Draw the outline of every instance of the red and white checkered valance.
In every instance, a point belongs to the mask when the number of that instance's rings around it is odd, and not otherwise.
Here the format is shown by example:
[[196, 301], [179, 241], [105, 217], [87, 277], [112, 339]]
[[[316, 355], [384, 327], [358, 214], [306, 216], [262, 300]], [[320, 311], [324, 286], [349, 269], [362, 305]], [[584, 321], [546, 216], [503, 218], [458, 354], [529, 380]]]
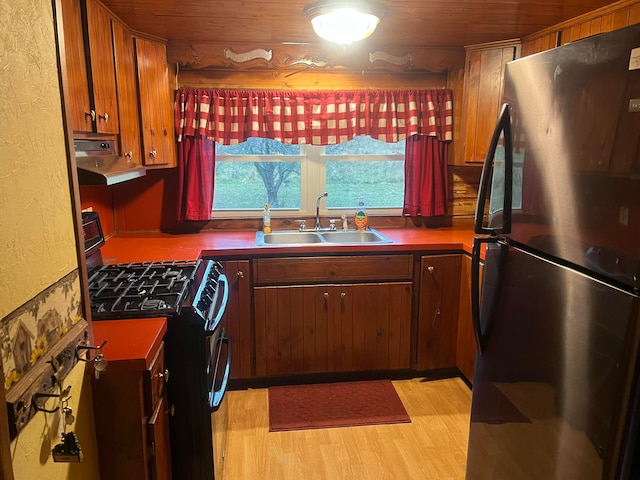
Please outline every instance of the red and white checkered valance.
[[433, 136], [443, 141], [452, 141], [453, 122], [452, 115], [452, 94], [450, 89], [418, 90], [311, 91], [293, 91], [287, 92], [180, 89], [176, 92], [175, 111], [175, 127], [179, 143], [185, 136], [204, 136], [223, 145], [237, 144], [251, 137], [269, 138], [289, 144], [333, 145], [350, 140], [359, 135], [368, 135], [380, 141], [396, 142], [416, 134]]

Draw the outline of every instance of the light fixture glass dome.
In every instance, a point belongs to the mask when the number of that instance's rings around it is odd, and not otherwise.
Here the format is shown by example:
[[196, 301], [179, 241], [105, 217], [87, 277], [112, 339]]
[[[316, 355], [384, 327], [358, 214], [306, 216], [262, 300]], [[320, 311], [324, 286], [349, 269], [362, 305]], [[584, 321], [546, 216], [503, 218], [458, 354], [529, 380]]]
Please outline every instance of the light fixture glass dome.
[[312, 4], [305, 8], [305, 15], [311, 19], [313, 28], [317, 35], [323, 39], [344, 45], [367, 38], [374, 32], [380, 20], [386, 12], [386, 7], [372, 2], [354, 1], [325, 1]]

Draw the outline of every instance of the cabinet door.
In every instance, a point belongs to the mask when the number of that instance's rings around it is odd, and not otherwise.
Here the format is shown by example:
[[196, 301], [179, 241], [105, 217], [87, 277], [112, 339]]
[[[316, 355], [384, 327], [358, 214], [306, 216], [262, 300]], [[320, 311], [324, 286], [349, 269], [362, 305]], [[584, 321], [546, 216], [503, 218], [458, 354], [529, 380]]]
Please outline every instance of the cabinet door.
[[97, 133], [119, 133], [114, 56], [110, 14], [101, 4], [94, 0], [86, 0], [87, 20], [87, 27], [89, 42], [90, 71], [93, 102], [96, 117], [95, 124]]
[[229, 282], [229, 295], [227, 305], [223, 319], [224, 326], [230, 337], [233, 347], [233, 358], [231, 372], [231, 379], [244, 379], [253, 377], [254, 354], [252, 338], [251, 305], [250, 265], [248, 260], [231, 260], [222, 262], [223, 272], [227, 277]]
[[353, 298], [352, 303], [352, 332], [350, 337], [343, 338], [342, 348], [346, 350], [352, 349], [352, 370], [361, 371], [402, 369], [410, 367], [410, 343], [412, 282], [390, 282], [374, 284], [355, 284], [351, 286]]
[[410, 363], [410, 337], [412, 284], [408, 282], [389, 283], [257, 287], [254, 290], [255, 314], [256, 372], [258, 377], [323, 372], [367, 371], [408, 368]]
[[70, 111], [73, 131], [92, 132], [93, 126], [86, 65], [84, 39], [83, 34], [81, 5], [79, 0], [61, 0], [64, 36], [65, 62], [70, 95], [67, 107]]
[[421, 272], [418, 329], [417, 361], [416, 366], [418, 370], [426, 370], [440, 368], [453, 368], [456, 364], [457, 330], [460, 292], [461, 254], [446, 255], [423, 256], [421, 260]]
[[256, 373], [258, 377], [274, 376], [321, 371], [326, 371], [326, 325], [316, 313], [322, 310], [322, 300], [317, 299], [315, 286], [273, 286], [273, 287], [254, 287]]
[[151, 480], [171, 480], [172, 476], [169, 423], [169, 410], [167, 397], [165, 393], [160, 399], [149, 421], [148, 427], [149, 433], [150, 452]]
[[321, 295], [323, 301], [320, 316], [321, 321], [326, 324], [327, 345], [326, 354], [326, 359], [323, 363], [328, 371], [334, 372], [345, 371], [351, 371], [355, 369], [353, 345], [354, 316], [353, 312], [354, 304], [354, 293], [357, 289], [357, 286], [345, 284], [346, 285], [322, 285], [317, 287], [317, 294]]
[[176, 167], [175, 138], [173, 123], [173, 101], [169, 87], [169, 71], [166, 61], [166, 48], [163, 44], [139, 38], [135, 39], [140, 99], [140, 111], [142, 127], [144, 162], [147, 167]]
[[[476, 352], [476, 345], [472, 321], [471, 298], [471, 257], [463, 254], [461, 267], [460, 286], [459, 313], [457, 335], [456, 362], [457, 367], [469, 382], [473, 381]], [[480, 278], [482, 278], [482, 265], [481, 270]]]
[[136, 163], [142, 164], [138, 95], [137, 90], [136, 64], [133, 40], [132, 36], [122, 24], [114, 20], [112, 24], [113, 36], [113, 45], [115, 60], [118, 106], [120, 133], [120, 151], [122, 155]]
[[500, 48], [492, 48], [473, 50], [467, 52], [463, 100], [464, 116], [463, 124], [464, 134], [464, 162], [483, 162], [486, 155], [501, 105], [503, 84], [504, 69], [507, 62], [517, 57], [517, 46], [507, 46]]

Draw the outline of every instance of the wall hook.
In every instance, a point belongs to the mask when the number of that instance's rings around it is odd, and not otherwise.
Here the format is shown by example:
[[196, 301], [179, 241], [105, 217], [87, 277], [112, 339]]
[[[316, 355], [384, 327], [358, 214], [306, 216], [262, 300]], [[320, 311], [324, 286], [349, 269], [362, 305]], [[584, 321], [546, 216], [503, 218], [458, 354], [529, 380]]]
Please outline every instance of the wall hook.
[[75, 353], [76, 351], [76, 358], [81, 361], [89, 362], [94, 360], [92, 359], [86, 358], [82, 358], [82, 353], [86, 354], [88, 358], [89, 350], [93, 350], [97, 351], [97, 356], [102, 355], [102, 349], [106, 344], [108, 340], [104, 340], [101, 345], [97, 346], [81, 345], [76, 346]]
[[60, 410], [60, 406], [59, 405], [52, 409], [48, 409], [38, 404], [38, 400], [44, 398], [60, 398], [60, 394], [38, 393], [33, 394], [31, 403], [34, 408], [38, 411], [49, 413], [54, 413]]
[[[107, 341], [108, 340], [104, 340], [100, 346], [85, 346], [81, 345], [76, 347], [76, 354], [77, 358], [81, 361], [88, 362], [93, 362], [95, 374], [95, 378], [98, 379], [101, 373], [106, 370], [108, 364], [107, 360], [102, 352], [102, 348], [106, 345]], [[88, 358], [88, 350], [95, 350], [97, 353], [93, 359]], [[80, 352], [84, 350], [86, 352], [87, 358], [82, 358]]]

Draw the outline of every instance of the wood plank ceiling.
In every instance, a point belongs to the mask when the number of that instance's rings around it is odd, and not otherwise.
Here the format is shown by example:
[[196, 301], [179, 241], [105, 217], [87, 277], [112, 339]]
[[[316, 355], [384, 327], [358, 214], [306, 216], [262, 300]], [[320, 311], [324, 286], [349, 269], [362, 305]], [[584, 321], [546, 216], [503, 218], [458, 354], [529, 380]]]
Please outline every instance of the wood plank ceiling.
[[[388, 7], [388, 13], [370, 39], [366, 40], [371, 46], [387, 47], [400, 46], [409, 47], [462, 46], [522, 37], [603, 6], [615, 3], [609, 0], [440, 0], [379, 0]], [[104, 4], [133, 29], [169, 40], [188, 42], [212, 42], [229, 44], [318, 44], [322, 42], [313, 32], [309, 22], [303, 14], [303, 8], [314, 0], [104, 0]]]

